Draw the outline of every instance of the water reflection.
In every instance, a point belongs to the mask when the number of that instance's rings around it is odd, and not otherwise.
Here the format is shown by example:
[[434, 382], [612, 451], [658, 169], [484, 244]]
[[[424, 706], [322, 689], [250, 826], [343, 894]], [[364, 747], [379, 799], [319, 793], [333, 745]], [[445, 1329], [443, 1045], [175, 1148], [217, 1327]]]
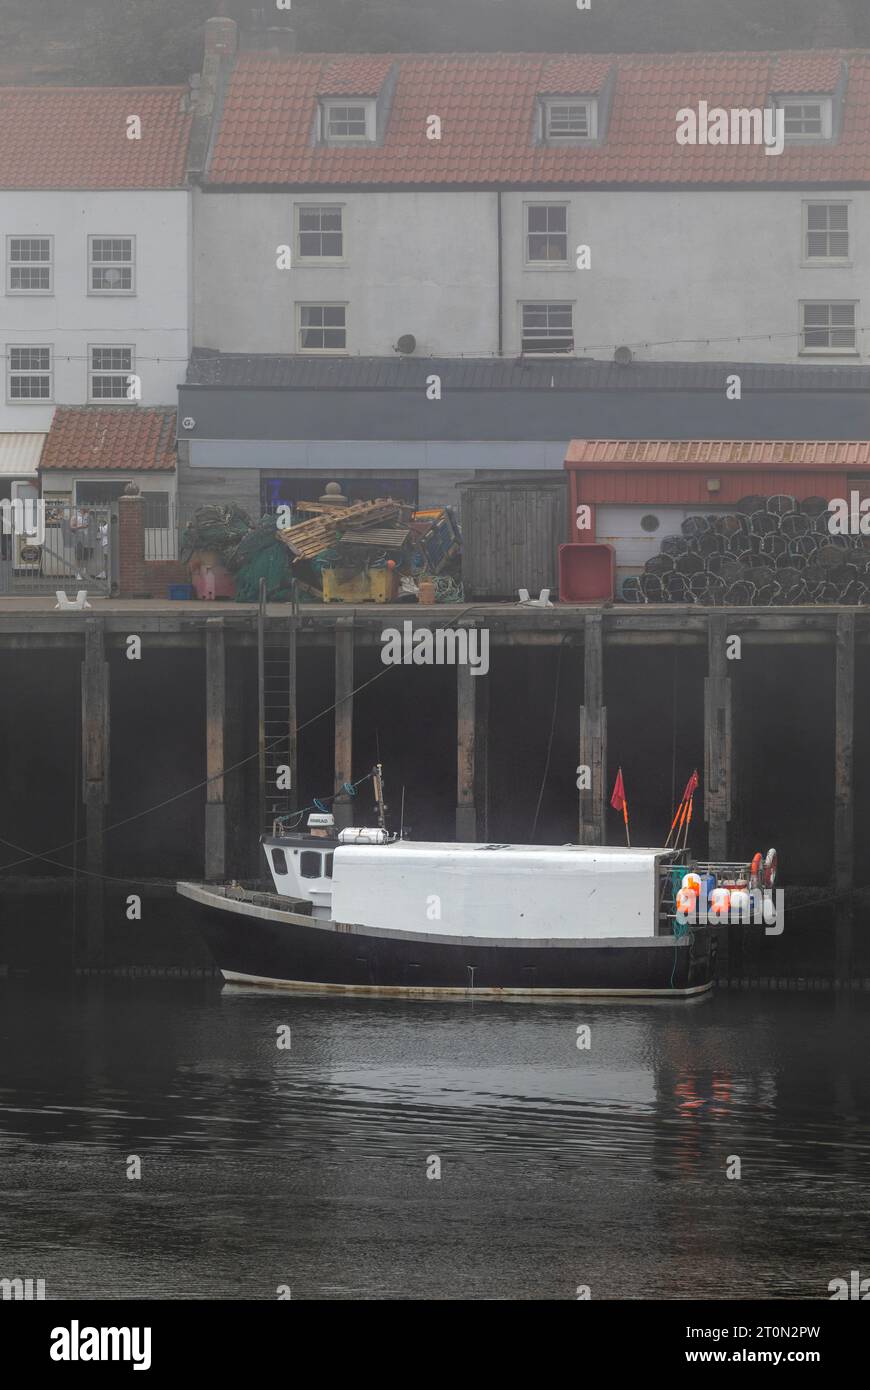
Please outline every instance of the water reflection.
[[[210, 985], [119, 981], [51, 991], [6, 981], [0, 1001], [0, 1246], [4, 1274], [46, 1277], [49, 1296], [268, 1297], [285, 1281], [298, 1297], [570, 1298], [578, 1282], [590, 1283], [594, 1297], [825, 1297], [828, 1280], [866, 1257], [865, 1175], [870, 1158], [869, 1001], [862, 996], [718, 995], [697, 1002], [533, 1004], [387, 1002], [225, 990]], [[130, 1154], [142, 1158], [142, 1182], [125, 1177]], [[430, 1154], [441, 1159], [441, 1181], [425, 1178]], [[580, 1023], [591, 1028], [590, 1049], [576, 1047]], [[290, 1026], [293, 1047], [278, 1049], [278, 1028]], [[727, 1178], [737, 1156], [742, 1177]]]

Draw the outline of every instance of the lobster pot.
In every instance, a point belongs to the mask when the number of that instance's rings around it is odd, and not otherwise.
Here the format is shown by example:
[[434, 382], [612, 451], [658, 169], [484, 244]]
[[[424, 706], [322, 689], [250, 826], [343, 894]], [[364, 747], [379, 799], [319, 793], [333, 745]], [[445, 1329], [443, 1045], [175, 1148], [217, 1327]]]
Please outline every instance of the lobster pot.
[[[830, 535], [828, 504], [820, 497], [801, 502], [786, 493], [769, 496], [747, 496], [734, 505], [732, 512], [713, 515], [686, 514], [680, 524], [680, 535], [664, 536], [654, 553], [648, 555], [637, 584], [647, 603], [687, 602], [728, 607], [817, 604], [870, 605], [870, 550], [861, 536]], [[685, 588], [673, 581], [684, 580]]]

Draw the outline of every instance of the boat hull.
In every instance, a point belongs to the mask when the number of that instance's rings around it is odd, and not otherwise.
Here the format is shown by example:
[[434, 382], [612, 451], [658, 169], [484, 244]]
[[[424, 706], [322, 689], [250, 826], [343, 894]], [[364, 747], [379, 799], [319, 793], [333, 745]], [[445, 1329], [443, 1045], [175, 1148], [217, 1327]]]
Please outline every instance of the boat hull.
[[266, 904], [267, 894], [233, 899], [206, 885], [180, 884], [177, 890], [196, 907], [200, 929], [226, 981], [294, 989], [426, 997], [455, 996], [687, 996], [702, 993], [712, 986], [714, 955], [711, 928], [699, 926], [679, 940], [669, 936], [596, 940], [493, 939], [386, 930], [331, 922]]

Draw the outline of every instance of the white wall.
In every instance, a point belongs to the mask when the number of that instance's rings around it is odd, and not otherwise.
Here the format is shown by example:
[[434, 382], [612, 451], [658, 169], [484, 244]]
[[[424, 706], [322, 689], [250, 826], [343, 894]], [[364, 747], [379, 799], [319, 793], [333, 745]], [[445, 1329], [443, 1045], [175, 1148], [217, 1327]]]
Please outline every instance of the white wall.
[[[3, 354], [3, 380], [0, 384], [0, 430], [48, 430], [56, 404], [87, 404], [88, 345], [133, 345], [136, 350], [135, 371], [142, 381], [142, 404], [173, 404], [178, 384], [184, 379], [189, 348], [189, 195], [182, 191], [86, 192], [1, 191], [0, 196], [0, 350]], [[88, 235], [136, 237], [136, 291], [135, 295], [88, 296]], [[41, 235], [54, 237], [54, 295], [8, 295], [7, 240], [7, 236]], [[49, 344], [54, 346], [54, 401], [50, 403], [9, 403], [6, 378], [7, 345]]]
[[[870, 351], [870, 333], [859, 334], [860, 357], [799, 354], [799, 301], [835, 299], [860, 300], [855, 322], [870, 325], [870, 194], [862, 191], [842, 194], [756, 191], [583, 193], [561, 199], [557, 192], [510, 194], [505, 200], [505, 293], [506, 351], [516, 352], [519, 344], [519, 303], [524, 299], [574, 299], [577, 347], [589, 347], [593, 356], [604, 357], [608, 346], [643, 344], [635, 353], [644, 360], [727, 360], [772, 362], [864, 360]], [[591, 247], [591, 270], [530, 269], [523, 264], [523, 203], [569, 201], [569, 245]], [[803, 266], [803, 206], [804, 201], [849, 201], [851, 267]]]
[[[518, 354], [522, 300], [575, 300], [576, 341], [594, 357], [607, 358], [616, 344], [632, 344], [641, 359], [853, 362], [868, 357], [870, 334], [859, 334], [860, 356], [799, 355], [799, 300], [859, 299], [856, 322], [870, 324], [870, 284], [864, 247], [870, 243], [870, 192], [749, 191], [563, 192], [548, 189], [504, 194], [504, 352]], [[495, 355], [498, 346], [496, 196], [493, 192], [347, 192], [321, 193], [194, 194], [195, 256], [195, 343], [224, 351], [290, 353], [296, 350], [294, 303], [328, 301], [348, 302], [348, 349], [351, 354], [390, 355], [399, 334], [414, 333], [420, 355]], [[293, 244], [293, 204], [342, 202], [346, 211], [345, 265], [276, 270], [276, 247]], [[524, 203], [569, 202], [569, 246], [590, 245], [592, 269], [527, 267], [524, 258]], [[802, 265], [803, 201], [849, 201], [852, 265], [833, 268]]]
[[[348, 349], [351, 354], [391, 356], [398, 336], [411, 333], [418, 339], [418, 355], [489, 354], [497, 340], [496, 197], [488, 193], [337, 193], [328, 189], [319, 194], [194, 194], [195, 315], [194, 340], [197, 346], [237, 352], [295, 353], [295, 303], [335, 301], [348, 303]], [[293, 244], [294, 203], [344, 204], [345, 266], [276, 268], [276, 247]]]

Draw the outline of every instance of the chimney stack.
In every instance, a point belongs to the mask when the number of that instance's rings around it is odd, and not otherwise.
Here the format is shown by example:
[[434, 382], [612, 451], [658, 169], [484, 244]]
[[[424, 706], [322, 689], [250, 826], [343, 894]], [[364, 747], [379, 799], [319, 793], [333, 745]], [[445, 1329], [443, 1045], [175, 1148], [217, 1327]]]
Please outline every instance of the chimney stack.
[[238, 30], [234, 19], [223, 17], [212, 17], [205, 22], [205, 53], [206, 61], [211, 57], [220, 60], [225, 60], [231, 58], [236, 54], [238, 42]]
[[233, 64], [238, 48], [238, 27], [232, 18], [215, 16], [206, 21], [204, 35], [204, 54], [202, 72], [197, 83], [191, 82], [190, 98], [193, 109], [193, 118], [188, 151], [187, 177], [194, 182], [204, 173], [210, 140], [213, 117], [221, 84]]

